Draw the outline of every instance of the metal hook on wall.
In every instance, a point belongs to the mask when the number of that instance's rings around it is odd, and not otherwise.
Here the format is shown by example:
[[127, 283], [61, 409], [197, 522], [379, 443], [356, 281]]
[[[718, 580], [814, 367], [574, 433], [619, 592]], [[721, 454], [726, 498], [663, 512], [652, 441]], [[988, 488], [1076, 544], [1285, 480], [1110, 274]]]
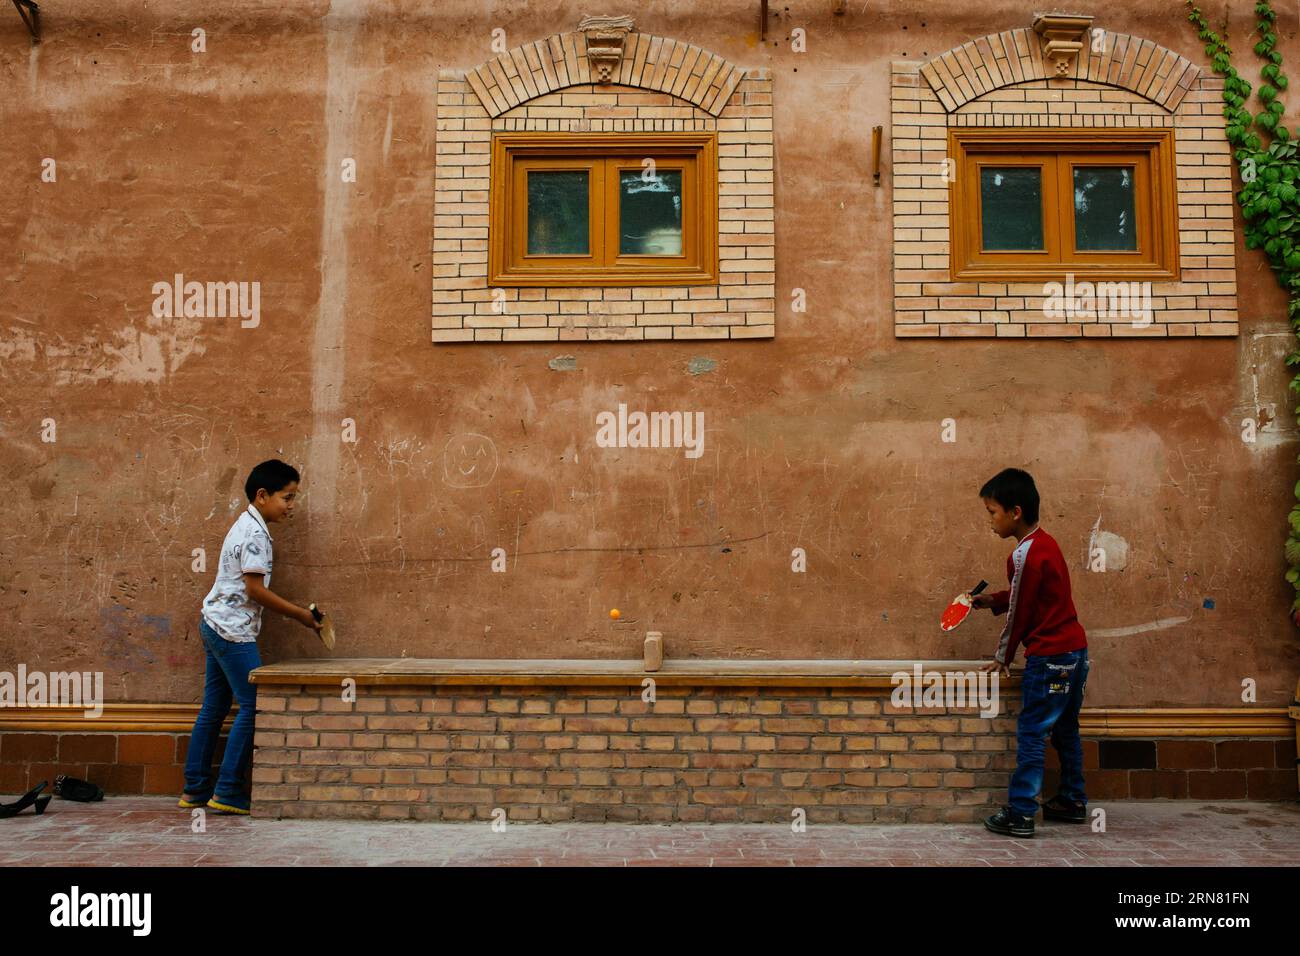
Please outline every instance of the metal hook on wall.
[[41, 34], [39, 8], [33, 0], [13, 0], [14, 5], [32, 37], [32, 43], [39, 43]]

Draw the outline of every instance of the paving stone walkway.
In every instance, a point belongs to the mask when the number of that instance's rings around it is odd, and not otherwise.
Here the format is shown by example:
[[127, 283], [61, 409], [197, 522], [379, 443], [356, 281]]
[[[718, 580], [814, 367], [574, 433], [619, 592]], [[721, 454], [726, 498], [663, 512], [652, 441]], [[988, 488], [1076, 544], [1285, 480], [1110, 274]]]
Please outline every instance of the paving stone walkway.
[[189, 812], [177, 808], [173, 797], [109, 797], [99, 804], [74, 804], [55, 799], [45, 814], [0, 820], [0, 866], [273, 865], [320, 866], [625, 866], [929, 866], [1190, 866], [1295, 865], [1300, 859], [1300, 805], [1289, 803], [1154, 801], [1104, 803], [1107, 831], [1095, 834], [1088, 826], [1042, 823], [1032, 841], [999, 837], [976, 825], [813, 825], [800, 834], [783, 825], [508, 824], [503, 832], [494, 832], [488, 823], [461, 824], [352, 821], [266, 820], [206, 814], [207, 832], [192, 833]]

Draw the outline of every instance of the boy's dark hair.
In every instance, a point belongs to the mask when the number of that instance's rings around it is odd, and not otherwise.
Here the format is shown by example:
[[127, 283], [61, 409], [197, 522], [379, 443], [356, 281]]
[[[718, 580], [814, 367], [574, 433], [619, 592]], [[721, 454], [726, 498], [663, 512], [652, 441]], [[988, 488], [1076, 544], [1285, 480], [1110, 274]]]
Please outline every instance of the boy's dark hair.
[[255, 499], [258, 489], [266, 489], [271, 495], [285, 488], [288, 484], [301, 480], [298, 471], [290, 465], [277, 459], [272, 459], [261, 463], [254, 467], [247, 480], [244, 487], [247, 498], [251, 502]]
[[979, 493], [981, 498], [992, 499], [1007, 511], [1016, 506], [1021, 506], [1023, 520], [1031, 526], [1037, 523], [1039, 517], [1040, 497], [1032, 476], [1025, 471], [1013, 468], [1006, 468], [984, 484]]

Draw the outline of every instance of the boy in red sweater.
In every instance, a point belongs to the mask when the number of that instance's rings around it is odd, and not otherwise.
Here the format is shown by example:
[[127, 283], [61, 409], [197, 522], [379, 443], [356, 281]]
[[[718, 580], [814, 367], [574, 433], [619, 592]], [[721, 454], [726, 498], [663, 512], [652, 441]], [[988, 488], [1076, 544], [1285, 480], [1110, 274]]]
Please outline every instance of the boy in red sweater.
[[994, 660], [981, 669], [1006, 675], [1019, 647], [1024, 645], [1026, 661], [1022, 679], [1022, 707], [1018, 719], [1017, 767], [1010, 781], [1009, 804], [985, 820], [985, 827], [995, 833], [1032, 838], [1044, 772], [1045, 737], [1049, 734], [1061, 762], [1060, 792], [1042, 806], [1045, 819], [1077, 823], [1086, 822], [1086, 799], [1082, 767], [1082, 749], [1078, 723], [1089, 667], [1086, 636], [1073, 605], [1068, 567], [1056, 541], [1038, 526], [1040, 498], [1031, 475], [1019, 469], [1005, 469], [988, 481], [979, 492], [989, 514], [992, 530], [1003, 539], [1014, 536], [1019, 543], [1006, 562], [1010, 589], [972, 598], [974, 608], [990, 608], [995, 615], [1008, 614]]

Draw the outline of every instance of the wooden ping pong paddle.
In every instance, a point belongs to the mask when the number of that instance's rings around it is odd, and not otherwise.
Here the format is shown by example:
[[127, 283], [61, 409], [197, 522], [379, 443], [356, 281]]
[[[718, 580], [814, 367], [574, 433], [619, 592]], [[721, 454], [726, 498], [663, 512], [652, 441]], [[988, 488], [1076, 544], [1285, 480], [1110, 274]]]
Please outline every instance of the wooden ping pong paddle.
[[335, 646], [335, 634], [332, 620], [317, 608], [316, 604], [313, 603], [308, 607], [316, 621], [323, 624], [318, 633], [326, 648], [332, 650]]
[[970, 598], [979, 594], [988, 586], [988, 582], [981, 580], [978, 585], [968, 592], [957, 595], [941, 615], [941, 630], [950, 632], [963, 622], [973, 607]]

